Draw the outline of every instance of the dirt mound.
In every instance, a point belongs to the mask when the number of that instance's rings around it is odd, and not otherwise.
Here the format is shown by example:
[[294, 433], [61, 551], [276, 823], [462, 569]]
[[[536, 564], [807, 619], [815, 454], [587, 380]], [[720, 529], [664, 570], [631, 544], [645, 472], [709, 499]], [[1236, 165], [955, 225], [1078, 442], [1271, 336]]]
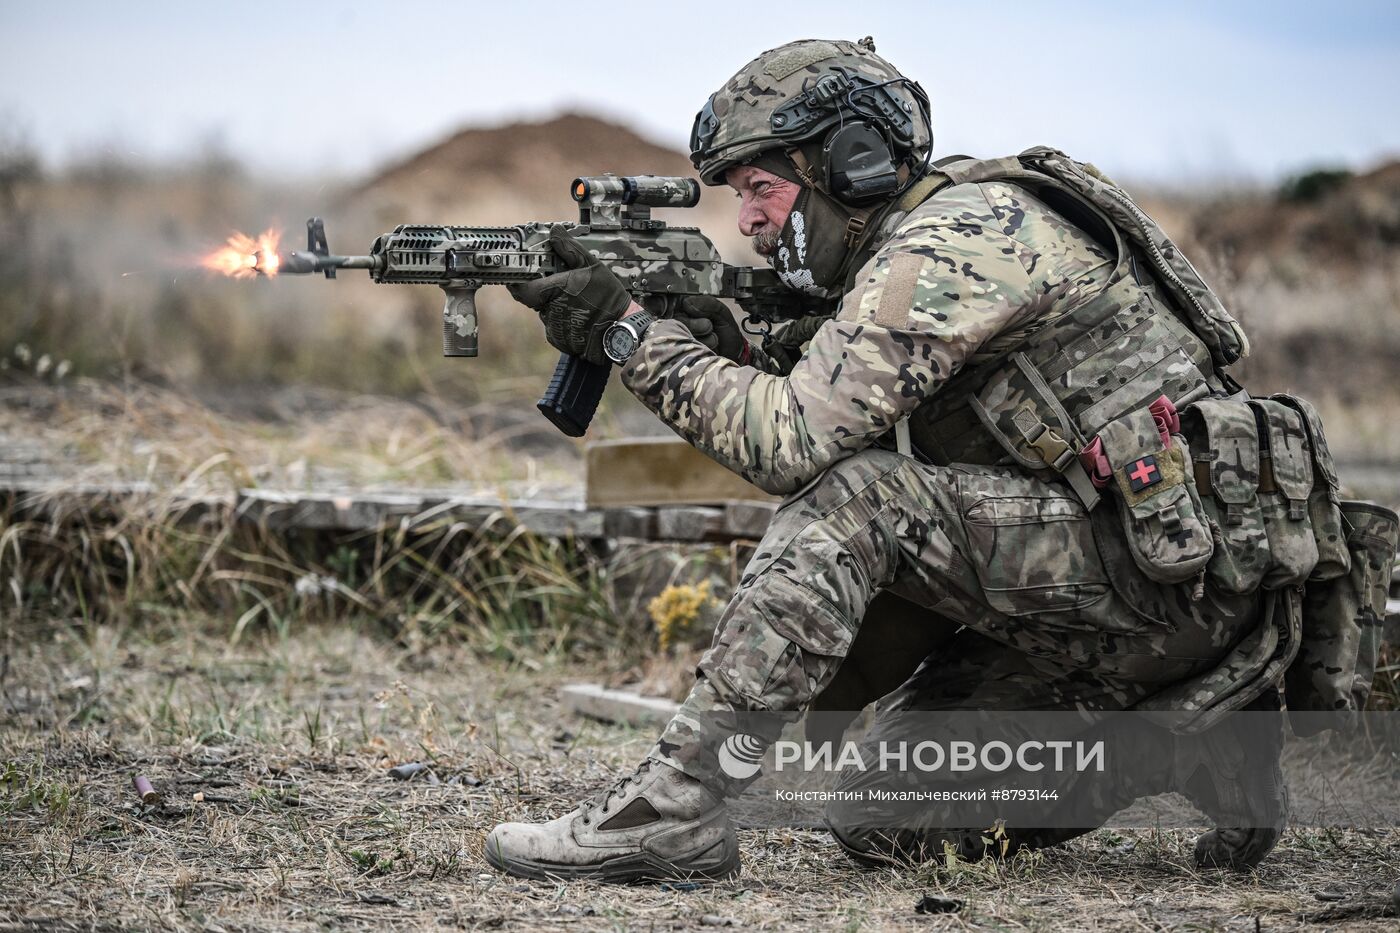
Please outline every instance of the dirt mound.
[[[518, 122], [497, 127], [465, 129], [368, 179], [349, 197], [370, 209], [382, 225], [409, 221], [483, 225], [577, 217], [576, 208], [568, 193], [570, 181], [587, 173], [695, 175], [686, 154], [652, 143], [625, 126], [591, 115], [570, 113], [542, 122]], [[754, 258], [734, 228], [736, 208], [720, 189], [705, 189], [698, 209], [659, 213], [671, 223], [702, 226], [730, 262], [751, 262]]]
[[1228, 261], [1238, 275], [1249, 271], [1300, 272], [1307, 266], [1326, 267], [1335, 272], [1339, 264], [1349, 269], [1364, 264], [1395, 261], [1400, 254], [1400, 161], [1390, 162], [1372, 171], [1346, 178], [1307, 200], [1290, 199], [1277, 195], [1234, 198], [1205, 205], [1193, 218], [1192, 229], [1197, 242]]
[[[465, 129], [365, 180], [351, 196], [381, 226], [408, 221], [483, 224], [505, 224], [534, 219], [572, 219], [575, 208], [567, 193], [570, 180], [582, 174], [695, 174], [685, 154], [651, 142], [624, 125], [588, 114], [568, 113], [550, 120]], [[1355, 267], [1400, 256], [1400, 162], [1391, 162], [1367, 173], [1350, 177], [1307, 201], [1292, 200], [1273, 194], [1236, 195], [1205, 201], [1149, 198], [1152, 213], [1195, 255], [1206, 257], [1206, 265], [1227, 264], [1236, 276], [1264, 273], [1298, 274], [1315, 265]], [[701, 226], [731, 262], [757, 261], [734, 228], [736, 206], [723, 189], [707, 189], [697, 210], [662, 213], [672, 223]]]
[[498, 127], [466, 129], [390, 168], [362, 185], [364, 191], [405, 187], [432, 187], [445, 194], [481, 184], [502, 185], [525, 194], [541, 188], [555, 198], [566, 193], [568, 184], [577, 175], [610, 171], [616, 173], [691, 174], [690, 161], [681, 153], [653, 144], [622, 125], [591, 116], [569, 113], [545, 122], [514, 123]]

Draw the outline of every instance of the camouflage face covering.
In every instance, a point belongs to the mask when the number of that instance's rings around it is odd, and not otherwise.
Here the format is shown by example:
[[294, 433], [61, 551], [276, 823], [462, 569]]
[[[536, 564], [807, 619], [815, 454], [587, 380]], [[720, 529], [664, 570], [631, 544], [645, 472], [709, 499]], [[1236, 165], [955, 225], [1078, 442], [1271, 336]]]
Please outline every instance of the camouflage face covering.
[[[774, 149], [763, 153], [749, 164], [803, 187], [779, 235], [779, 246], [768, 260], [784, 283], [795, 290], [819, 297], [831, 297], [829, 290], [842, 282], [850, 252], [844, 236], [851, 212], [823, 193], [806, 184], [783, 150]], [[810, 164], [821, 147], [803, 149]]]
[[827, 296], [829, 289], [840, 283], [849, 249], [844, 241], [846, 215], [838, 210], [831, 200], [814, 189], [803, 187], [780, 233], [778, 249], [768, 259], [784, 283], [795, 290], [819, 297]]

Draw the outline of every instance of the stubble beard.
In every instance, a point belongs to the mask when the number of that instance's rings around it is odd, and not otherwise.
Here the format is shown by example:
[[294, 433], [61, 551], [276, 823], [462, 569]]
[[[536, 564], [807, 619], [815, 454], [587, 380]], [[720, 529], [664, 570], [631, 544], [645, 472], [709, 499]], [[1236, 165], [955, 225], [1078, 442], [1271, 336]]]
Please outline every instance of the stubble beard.
[[762, 232], [751, 238], [752, 247], [755, 252], [762, 256], [768, 257], [776, 252], [780, 242], [781, 230], [776, 229]]

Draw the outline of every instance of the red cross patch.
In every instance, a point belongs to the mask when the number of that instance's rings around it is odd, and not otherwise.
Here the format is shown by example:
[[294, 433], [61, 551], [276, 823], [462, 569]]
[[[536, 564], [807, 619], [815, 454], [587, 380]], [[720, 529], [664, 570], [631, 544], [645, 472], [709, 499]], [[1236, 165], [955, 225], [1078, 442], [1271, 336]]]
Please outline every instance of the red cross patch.
[[1159, 482], [1163, 479], [1154, 455], [1147, 455], [1123, 468], [1123, 472], [1128, 480], [1129, 487], [1132, 492], [1138, 492]]

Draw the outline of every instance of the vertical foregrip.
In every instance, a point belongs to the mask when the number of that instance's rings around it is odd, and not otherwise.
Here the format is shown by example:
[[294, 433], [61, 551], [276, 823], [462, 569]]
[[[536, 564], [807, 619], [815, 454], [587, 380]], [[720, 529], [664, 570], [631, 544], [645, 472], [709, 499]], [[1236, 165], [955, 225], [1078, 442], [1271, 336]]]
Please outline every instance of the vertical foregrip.
[[444, 287], [445, 299], [443, 317], [443, 353], [445, 357], [476, 357], [478, 353], [478, 322], [475, 301], [476, 288], [464, 288]]
[[584, 435], [595, 413], [611, 373], [611, 364], [595, 364], [568, 354], [561, 354], [547, 389], [537, 406], [547, 419], [563, 433], [572, 437], [580, 437]]

